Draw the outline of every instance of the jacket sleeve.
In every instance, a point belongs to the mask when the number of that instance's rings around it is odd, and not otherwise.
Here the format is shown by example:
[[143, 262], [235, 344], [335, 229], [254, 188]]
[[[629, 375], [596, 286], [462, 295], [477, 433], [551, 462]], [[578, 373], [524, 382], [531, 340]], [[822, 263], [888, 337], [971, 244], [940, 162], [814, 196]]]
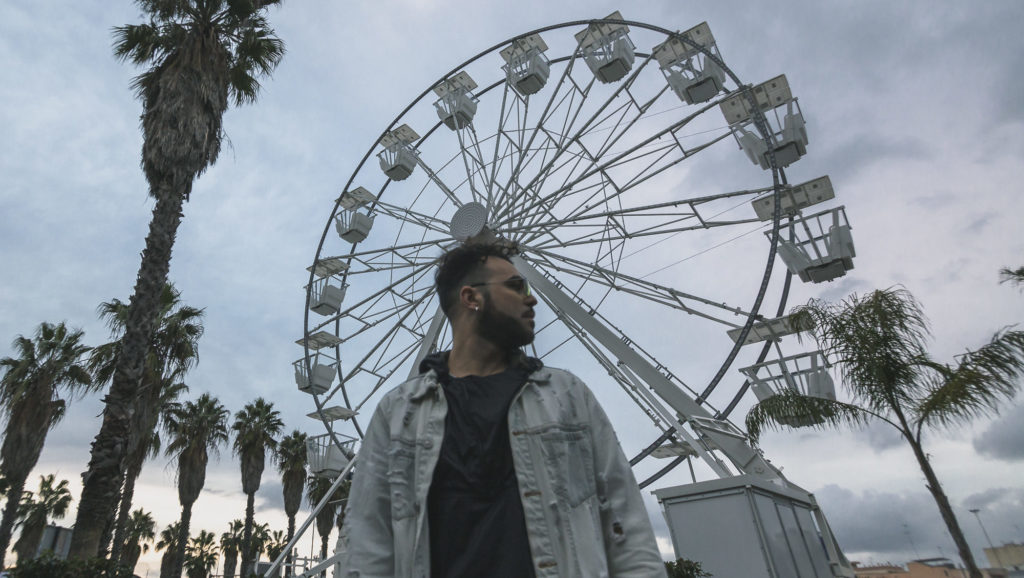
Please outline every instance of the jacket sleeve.
[[609, 574], [613, 578], [665, 578], [667, 574], [641, 494], [629, 464], [605, 413], [589, 389], [583, 386], [589, 412], [600, 513]]
[[341, 537], [346, 550], [340, 560], [341, 571], [338, 575], [342, 577], [377, 578], [391, 578], [394, 574], [394, 543], [392, 534], [390, 488], [387, 477], [390, 436], [388, 415], [385, 405], [391, 405], [382, 402], [377, 408], [369, 424], [360, 449], [354, 471]]

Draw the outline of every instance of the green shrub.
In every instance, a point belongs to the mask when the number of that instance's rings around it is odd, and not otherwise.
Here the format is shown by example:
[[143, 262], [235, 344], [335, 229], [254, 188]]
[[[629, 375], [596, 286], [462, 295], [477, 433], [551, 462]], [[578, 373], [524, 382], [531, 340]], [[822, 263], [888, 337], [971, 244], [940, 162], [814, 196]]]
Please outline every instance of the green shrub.
[[130, 578], [134, 575], [130, 569], [116, 566], [112, 561], [101, 558], [96, 558], [85, 560], [63, 560], [56, 558], [51, 552], [47, 552], [35, 559], [23, 562], [19, 561], [17, 565], [9, 570], [11, 578]]
[[713, 576], [709, 573], [702, 570], [701, 563], [681, 558], [673, 562], [665, 562], [666, 568], [669, 578], [703, 578]]

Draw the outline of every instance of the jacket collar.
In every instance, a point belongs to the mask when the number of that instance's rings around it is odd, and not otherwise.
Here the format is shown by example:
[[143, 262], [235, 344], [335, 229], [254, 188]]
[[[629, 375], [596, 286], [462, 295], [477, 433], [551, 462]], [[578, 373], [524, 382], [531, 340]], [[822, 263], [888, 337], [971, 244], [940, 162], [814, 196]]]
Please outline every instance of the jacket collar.
[[[428, 368], [415, 379], [410, 392], [410, 400], [418, 401], [428, 394], [440, 388], [437, 364]], [[551, 378], [551, 373], [540, 360], [528, 357], [521, 353], [514, 363], [525, 363], [532, 370], [526, 380], [539, 385], [545, 385], [549, 383]], [[449, 352], [442, 352], [439, 361], [443, 362], [443, 367], [447, 367], [447, 359]], [[425, 368], [421, 364], [421, 369]]]

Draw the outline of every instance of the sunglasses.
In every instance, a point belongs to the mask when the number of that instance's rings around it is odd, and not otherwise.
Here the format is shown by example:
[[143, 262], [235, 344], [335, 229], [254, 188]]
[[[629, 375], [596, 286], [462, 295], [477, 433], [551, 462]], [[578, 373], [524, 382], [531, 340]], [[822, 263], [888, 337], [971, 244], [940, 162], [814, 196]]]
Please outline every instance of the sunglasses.
[[496, 284], [502, 284], [524, 297], [528, 297], [532, 295], [532, 290], [527, 280], [521, 277], [514, 277], [503, 281], [485, 282], [470, 284], [469, 287], [475, 287]]

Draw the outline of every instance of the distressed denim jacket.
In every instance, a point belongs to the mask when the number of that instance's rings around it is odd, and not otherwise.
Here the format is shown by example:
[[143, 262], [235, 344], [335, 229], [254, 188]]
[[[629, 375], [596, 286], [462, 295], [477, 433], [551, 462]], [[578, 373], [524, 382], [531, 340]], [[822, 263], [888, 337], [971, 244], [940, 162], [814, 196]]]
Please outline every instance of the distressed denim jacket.
[[[522, 502], [536, 578], [666, 577], [666, 573], [636, 481], [605, 414], [590, 391], [577, 377], [563, 370], [542, 368], [532, 373], [511, 404], [508, 417], [512, 454]], [[435, 370], [430, 370], [389, 392], [380, 402], [370, 422], [360, 450], [344, 522], [339, 576], [354, 578], [430, 578], [427, 496], [443, 438], [447, 404]]]

